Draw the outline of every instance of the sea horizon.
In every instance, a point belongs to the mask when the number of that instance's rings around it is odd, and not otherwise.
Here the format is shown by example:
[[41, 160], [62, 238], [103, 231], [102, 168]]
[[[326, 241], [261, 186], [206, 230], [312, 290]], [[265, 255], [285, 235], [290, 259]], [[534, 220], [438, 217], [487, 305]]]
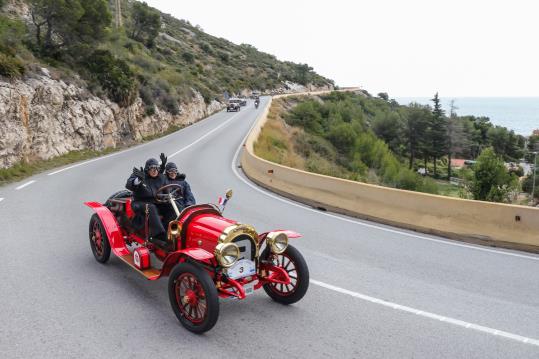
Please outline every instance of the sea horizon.
[[[488, 117], [492, 124], [505, 127], [521, 135], [530, 136], [534, 130], [539, 129], [539, 96], [458, 96], [452, 97], [440, 97], [443, 110], [448, 114], [450, 110], [450, 102], [454, 100], [457, 115], [461, 116], [472, 115], [477, 117], [482, 116]], [[416, 97], [395, 97], [395, 100], [402, 105], [407, 105], [412, 102], [431, 105], [433, 104], [431, 100], [433, 96], [426, 97], [422, 96]]]

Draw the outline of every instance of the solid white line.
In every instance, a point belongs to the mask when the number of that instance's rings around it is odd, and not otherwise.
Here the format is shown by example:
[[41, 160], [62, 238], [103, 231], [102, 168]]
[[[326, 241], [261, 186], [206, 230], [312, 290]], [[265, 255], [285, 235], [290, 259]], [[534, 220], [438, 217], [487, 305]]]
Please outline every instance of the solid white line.
[[54, 175], [71, 169], [91, 163], [100, 160], [118, 155], [132, 150], [136, 148], [139, 148], [141, 146], [136, 146], [138, 147], [131, 148], [123, 151], [117, 152], [104, 156], [96, 158], [83, 162], [63, 168], [59, 170], [49, 173], [48, 176]]
[[355, 292], [329, 284], [312, 279], [310, 279], [310, 283], [339, 293], [347, 295], [366, 301], [377, 304], [397, 310], [436, 320], [443, 322], [470, 329], [496, 336], [498, 336], [517, 341], [525, 344], [529, 344], [539, 346], [539, 340], [507, 332], [484, 326], [456, 319], [416, 309], [366, 295]]
[[237, 113], [224, 122], [193, 142], [170, 155], [167, 157], [169, 158], [173, 157], [191, 147], [202, 140], [229, 123], [236, 117], [241, 113], [237, 111]]
[[36, 181], [35, 180], [31, 180], [31, 181], [25, 183], [15, 188], [15, 190], [19, 190], [32, 184]]
[[[48, 174], [49, 176], [53, 175], [81, 166], [103, 159], [111, 157], [131, 151], [136, 149], [140, 149], [142, 147], [154, 142], [155, 141], [159, 141], [169, 137], [170, 136], [175, 135], [177, 131], [169, 134], [165, 136], [159, 138], [153, 141], [148, 142], [117, 152], [111, 154], [96, 158], [83, 162], [63, 168], [55, 171]], [[201, 120], [189, 126], [195, 126], [202, 122]], [[219, 111], [202, 120], [204, 120], [217, 114], [221, 112]]]
[[326, 216], [343, 221], [379, 230], [419, 239], [425, 240], [442, 244], [449, 245], [498, 254], [539, 261], [539, 256], [535, 256], [509, 252], [465, 244], [452, 241], [433, 238], [406, 232], [399, 230], [383, 227], [377, 225], [366, 223], [325, 212], [321, 212], [302, 204], [277, 196], [269, 191], [258, 186], [247, 179], [240, 175], [236, 168], [237, 159], [245, 141], [251, 131], [257, 124], [258, 120], [256, 120], [249, 130], [247, 134], [243, 139], [234, 156], [231, 165], [231, 169], [238, 178], [253, 189], [265, 195], [277, 200], [288, 204], [317, 214]]

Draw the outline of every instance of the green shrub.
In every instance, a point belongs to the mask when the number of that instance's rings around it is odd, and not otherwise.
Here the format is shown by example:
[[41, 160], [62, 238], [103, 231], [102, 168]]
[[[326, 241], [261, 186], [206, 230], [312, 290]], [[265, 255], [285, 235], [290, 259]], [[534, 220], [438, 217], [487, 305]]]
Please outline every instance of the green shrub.
[[169, 94], [165, 94], [161, 97], [160, 101], [162, 105], [163, 105], [165, 110], [173, 115], [178, 115], [180, 111], [179, 110], [179, 106], [177, 101], [174, 97]]
[[420, 180], [418, 176], [412, 170], [404, 169], [399, 172], [396, 178], [396, 188], [415, 191], [420, 186], [419, 182]]
[[0, 75], [10, 78], [15, 78], [20, 76], [24, 74], [25, 68], [22, 62], [17, 58], [0, 52]]
[[122, 106], [127, 106], [133, 103], [136, 98], [138, 84], [135, 78], [135, 75], [124, 60], [117, 58], [108, 50], [96, 50], [89, 58], [86, 62], [87, 67], [91, 73], [95, 76], [111, 100]]
[[193, 53], [189, 52], [185, 52], [181, 54], [183, 60], [188, 63], [194, 63], [195, 57]]

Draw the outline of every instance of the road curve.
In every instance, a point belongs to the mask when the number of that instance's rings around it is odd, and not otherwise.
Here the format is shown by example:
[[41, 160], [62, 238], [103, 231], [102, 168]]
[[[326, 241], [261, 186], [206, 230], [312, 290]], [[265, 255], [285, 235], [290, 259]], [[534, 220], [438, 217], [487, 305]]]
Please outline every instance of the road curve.
[[[34, 176], [23, 181], [0, 188], [0, 217], [2, 253], [0, 257], [0, 300], [0, 352], [3, 358], [77, 357], [82, 358], [111, 357], [207, 358], [212, 357], [324, 358], [329, 357], [358, 358], [539, 358], [539, 255], [469, 245], [311, 209], [261, 189], [245, 178], [238, 166], [238, 158], [244, 138], [262, 111], [250, 103], [238, 113], [219, 112], [200, 122], [165, 137], [110, 155]], [[81, 203], [90, 200], [103, 201], [112, 193], [122, 188], [134, 165], [140, 166], [149, 157], [156, 157], [163, 151], [185, 172], [198, 202], [214, 201], [228, 188], [234, 188], [234, 196], [229, 203], [225, 215], [263, 231], [279, 228], [289, 228], [303, 233], [305, 237], [292, 241], [308, 260], [312, 282], [306, 297], [297, 304], [286, 307], [273, 302], [261, 291], [243, 301], [222, 301], [219, 322], [209, 333], [197, 336], [183, 329], [170, 309], [165, 281], [149, 282], [114, 257], [104, 266], [94, 260], [88, 242], [88, 222], [92, 212]]]

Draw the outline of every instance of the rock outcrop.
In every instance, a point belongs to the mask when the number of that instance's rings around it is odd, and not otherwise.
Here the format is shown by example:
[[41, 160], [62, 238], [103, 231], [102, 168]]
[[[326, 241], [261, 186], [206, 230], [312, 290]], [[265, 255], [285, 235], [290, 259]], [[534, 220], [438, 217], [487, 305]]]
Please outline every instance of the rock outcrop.
[[181, 104], [179, 115], [173, 115], [158, 108], [152, 116], [146, 116], [143, 102], [139, 98], [129, 107], [121, 108], [116, 104], [92, 95], [87, 89], [51, 77], [47, 69], [41, 69], [41, 73], [28, 76], [21, 80], [7, 81], [0, 80], [0, 168], [7, 168], [22, 160], [27, 161], [45, 159], [64, 154], [70, 151], [88, 149], [101, 150], [108, 147], [117, 147], [140, 141], [143, 137], [163, 133], [171, 126], [183, 126], [193, 123], [222, 108], [222, 103], [214, 101], [208, 105], [197, 91], [190, 103]]

